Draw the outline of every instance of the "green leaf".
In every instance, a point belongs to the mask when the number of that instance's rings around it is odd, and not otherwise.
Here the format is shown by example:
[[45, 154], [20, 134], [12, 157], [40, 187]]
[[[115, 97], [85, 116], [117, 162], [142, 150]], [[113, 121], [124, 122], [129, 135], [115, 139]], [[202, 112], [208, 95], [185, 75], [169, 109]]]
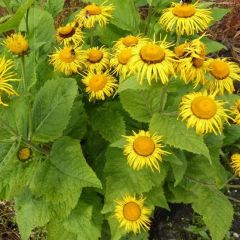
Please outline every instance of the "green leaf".
[[55, 17], [59, 14], [57, 13], [60, 13], [63, 8], [64, 4], [65, 1], [63, 0], [48, 0], [48, 1], [45, 7], [48, 12], [51, 13], [52, 16]]
[[239, 140], [240, 132], [240, 125], [229, 125], [231, 126], [226, 126], [224, 130], [224, 133], [225, 137], [223, 141], [224, 145], [230, 145], [234, 143]]
[[230, 229], [233, 218], [233, 208], [231, 204], [225, 195], [219, 191], [214, 189], [207, 188], [203, 188], [203, 190], [199, 193], [198, 197], [194, 202], [192, 206], [194, 210], [198, 213], [203, 216], [203, 220], [209, 229], [211, 234], [212, 240], [222, 240]]
[[77, 93], [77, 85], [75, 79], [56, 79], [45, 82], [45, 84], [40, 90], [36, 96], [33, 106], [33, 140], [40, 142], [49, 142], [54, 140], [62, 136], [63, 132], [67, 125], [70, 117], [69, 115], [75, 98]]
[[211, 24], [213, 24], [218, 21], [222, 19], [225, 15], [231, 11], [231, 9], [227, 8], [222, 8], [214, 7], [211, 9], [213, 18], [214, 19]]
[[165, 143], [180, 149], [189, 151], [190, 152], [197, 154], [201, 154], [211, 161], [210, 154], [209, 156], [209, 151], [203, 140], [203, 136], [197, 135], [194, 129], [187, 129], [186, 125], [182, 122], [173, 117], [163, 116], [159, 114], [155, 114], [152, 119], [150, 125], [150, 131], [153, 133], [157, 133], [163, 137]]
[[52, 147], [49, 159], [45, 160], [42, 165], [37, 171], [31, 185], [31, 189], [36, 196], [43, 197], [48, 202], [52, 203], [54, 208], [60, 208], [55, 212], [61, 217], [68, 215], [71, 210], [75, 207], [77, 203], [83, 187], [94, 187], [101, 188], [101, 184], [93, 171], [87, 164], [82, 153], [80, 145], [78, 140], [74, 140], [68, 137], [63, 137], [55, 142]]
[[132, 118], [138, 121], [143, 122], [149, 122], [152, 117], [154, 113], [158, 112], [160, 109], [160, 103], [161, 99], [160, 96], [161, 92], [161, 88], [151, 88], [153, 89], [143, 91], [129, 90], [124, 91], [120, 93], [120, 100], [123, 107], [130, 115]]
[[212, 40], [206, 37], [204, 37], [203, 39], [202, 37], [202, 42], [206, 45], [207, 49], [207, 54], [214, 53], [214, 52], [218, 52], [223, 49], [227, 50], [227, 47], [219, 42]]
[[125, 135], [125, 124], [124, 119], [122, 115], [118, 110], [114, 109], [114, 105], [110, 104], [103, 107], [96, 108], [91, 111], [89, 116], [89, 120], [93, 129], [94, 130], [98, 132], [105, 139], [110, 142], [113, 142], [119, 139], [123, 135]]
[[150, 170], [149, 168], [145, 168], [141, 170], [137, 171], [132, 169], [128, 164], [126, 156], [123, 156], [122, 150], [114, 148], [108, 148], [106, 155], [106, 159], [107, 159], [104, 170], [106, 175], [105, 204], [102, 212], [106, 213], [113, 210], [115, 205], [115, 200], [123, 197], [126, 193], [133, 194], [139, 194], [150, 191], [154, 186], [160, 186], [164, 180], [166, 176], [167, 170], [167, 166], [164, 162], [160, 164], [160, 172]]
[[30, 6], [33, 4], [34, 0], [26, 0], [18, 9], [14, 15], [7, 21], [1, 24], [0, 25], [0, 33], [8, 31], [18, 27], [22, 18], [24, 17], [24, 15]]
[[25, 191], [22, 195], [15, 199], [16, 220], [21, 234], [21, 239], [24, 240], [28, 240], [32, 230], [36, 227], [41, 227], [45, 225], [50, 219], [50, 214], [48, 209], [48, 205], [43, 200], [39, 198], [35, 198], [31, 195], [30, 191]]

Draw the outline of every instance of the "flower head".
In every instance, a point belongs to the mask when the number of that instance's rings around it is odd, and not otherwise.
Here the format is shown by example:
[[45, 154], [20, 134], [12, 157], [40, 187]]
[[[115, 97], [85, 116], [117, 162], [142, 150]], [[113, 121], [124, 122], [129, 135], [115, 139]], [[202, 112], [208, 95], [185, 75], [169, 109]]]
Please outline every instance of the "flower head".
[[216, 59], [210, 59], [207, 61], [207, 65], [209, 76], [209, 90], [212, 91], [218, 91], [219, 94], [223, 95], [226, 91], [229, 93], [233, 93], [234, 89], [233, 80], [237, 80], [240, 81], [240, 68], [236, 63], [228, 61], [226, 58], [218, 58]]
[[32, 155], [32, 151], [31, 149], [27, 147], [25, 147], [21, 148], [18, 152], [18, 159], [22, 161], [26, 161], [30, 159]]
[[62, 48], [56, 49], [56, 52], [50, 56], [50, 62], [54, 67], [55, 70], [61, 72], [65, 73], [65, 75], [70, 75], [76, 73], [78, 73], [84, 63], [85, 57], [84, 59], [83, 51], [78, 48], [74, 48], [69, 46], [65, 46]]
[[104, 47], [98, 48], [100, 47], [93, 47], [84, 51], [84, 58], [86, 59], [85, 64], [87, 69], [90, 70], [104, 70], [108, 68], [109, 66], [109, 52]]
[[111, 17], [112, 17], [113, 7], [113, 5], [106, 5], [105, 6], [106, 2], [103, 2], [101, 5], [91, 4], [88, 5], [83, 8], [76, 16], [76, 21], [80, 24], [87, 28], [93, 28], [97, 23], [102, 27], [106, 25]]
[[143, 168], [144, 167], [149, 167], [153, 170], [155, 169], [159, 171], [160, 170], [159, 163], [162, 162], [162, 157], [167, 154], [169, 153], [163, 150], [162, 137], [157, 135], [152, 135], [148, 132], [143, 131], [145, 130], [141, 130], [137, 133], [133, 132], [134, 136], [126, 136], [127, 143], [124, 148], [124, 155], [127, 155], [127, 159], [130, 166], [135, 170], [139, 170]]
[[183, 120], [187, 122], [187, 128], [195, 127], [198, 134], [210, 133], [212, 132], [216, 134], [222, 132], [223, 124], [230, 117], [226, 113], [224, 109], [224, 103], [215, 99], [216, 93], [208, 94], [205, 92], [199, 92], [195, 93], [186, 94], [182, 99], [180, 106], [180, 115]]
[[66, 25], [58, 28], [56, 32], [56, 39], [58, 43], [64, 43], [64, 45], [68, 45], [79, 46], [83, 41], [83, 33], [80, 28], [75, 26], [77, 24], [73, 23], [69, 23]]
[[4, 42], [5, 45], [13, 54], [18, 55], [22, 55], [26, 53], [29, 47], [28, 41], [27, 41], [23, 35], [19, 32], [20, 33], [15, 33], [10, 36], [7, 37]]
[[111, 97], [118, 86], [116, 79], [111, 75], [110, 75], [108, 71], [104, 72], [104, 73], [100, 71], [95, 72], [93, 71], [89, 71], [85, 76], [82, 81], [86, 87], [85, 91], [89, 94], [89, 101], [94, 100], [105, 100], [106, 97]]
[[16, 91], [14, 90], [12, 85], [9, 82], [19, 81], [15, 78], [15, 74], [10, 70], [14, 67], [14, 62], [11, 60], [7, 60], [4, 58], [0, 58], [0, 105], [8, 106], [3, 102], [2, 98], [5, 92], [8, 96], [18, 95]]
[[116, 200], [115, 215], [116, 219], [120, 222], [120, 226], [125, 228], [126, 232], [132, 232], [136, 234], [140, 232], [142, 231], [140, 230], [145, 230], [145, 231], [149, 229], [150, 221], [149, 216], [151, 212], [152, 211], [144, 206], [144, 201], [145, 199], [143, 197], [139, 198], [137, 198], [134, 196], [127, 195], [121, 199]]
[[238, 175], [240, 178], [240, 154], [238, 153], [236, 153], [232, 155], [230, 161], [231, 159], [231, 166], [233, 169], [236, 175]]
[[157, 42], [150, 42], [139, 44], [136, 49], [133, 50], [133, 55], [129, 64], [131, 71], [138, 74], [138, 79], [141, 85], [143, 83], [145, 76], [149, 84], [153, 81], [160, 81], [164, 84], [168, 83], [169, 79], [169, 76], [174, 74], [174, 70], [173, 63], [174, 53], [168, 49], [172, 45], [164, 40], [163, 41]]
[[163, 11], [163, 15], [161, 16], [159, 21], [162, 27], [163, 26], [168, 31], [174, 31], [179, 35], [193, 35], [197, 33], [201, 32], [208, 28], [210, 22], [212, 21], [211, 12], [209, 9], [203, 9], [199, 8], [199, 5], [197, 1], [195, 4], [183, 3], [172, 3], [171, 7], [166, 9]]

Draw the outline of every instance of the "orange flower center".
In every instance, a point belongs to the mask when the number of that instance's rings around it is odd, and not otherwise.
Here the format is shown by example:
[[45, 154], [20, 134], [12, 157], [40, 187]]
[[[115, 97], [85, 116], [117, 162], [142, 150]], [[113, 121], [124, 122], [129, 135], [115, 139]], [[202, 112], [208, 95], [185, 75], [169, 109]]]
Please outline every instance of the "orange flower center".
[[200, 97], [196, 97], [192, 102], [191, 107], [193, 114], [199, 118], [204, 119], [209, 119], [213, 117], [216, 114], [217, 110], [217, 106], [214, 100], [207, 96], [198, 96]]
[[64, 49], [60, 51], [59, 56], [59, 57], [61, 60], [62, 61], [66, 63], [72, 63], [75, 59], [75, 53], [74, 49], [67, 47], [64, 48]]
[[32, 151], [31, 153], [31, 149], [27, 148], [23, 148], [21, 149], [20, 149], [18, 153], [18, 157], [19, 159], [25, 161], [23, 160], [27, 160], [31, 157]]
[[192, 62], [193, 60], [193, 66], [197, 68], [199, 68], [203, 65], [205, 58], [205, 57], [201, 58], [193, 58]]
[[139, 155], [144, 156], [148, 156], [152, 154], [154, 152], [155, 148], [155, 144], [153, 140], [149, 137], [145, 136], [140, 136], [136, 138], [133, 143], [133, 148], [135, 152]]
[[96, 74], [98, 75], [94, 75], [90, 80], [89, 83], [89, 87], [93, 92], [97, 92], [101, 90], [106, 86], [107, 82], [107, 77], [105, 75], [101, 74]]
[[149, 64], [154, 63], [158, 63], [162, 61], [165, 57], [165, 53], [163, 49], [155, 44], [146, 44], [146, 45], [142, 47], [140, 51], [140, 55], [143, 61], [147, 62]]
[[58, 31], [59, 31], [59, 34], [66, 35], [67, 35], [73, 31], [73, 27], [71, 26], [63, 26], [65, 27], [60, 27]]
[[129, 221], [136, 221], [140, 218], [141, 214], [141, 209], [139, 205], [137, 203], [133, 202], [129, 202], [125, 204], [123, 208], [123, 214], [124, 218], [128, 220]]
[[92, 5], [87, 5], [85, 8], [86, 13], [89, 15], [98, 15], [102, 13], [101, 7], [98, 6], [94, 4], [90, 4]]
[[125, 49], [121, 51], [118, 55], [118, 59], [119, 63], [124, 65], [127, 64], [132, 55], [132, 53], [131, 49]]
[[127, 47], [132, 47], [138, 44], [138, 40], [139, 41], [137, 37], [130, 35], [122, 39], [122, 43]]
[[174, 51], [178, 58], [179, 57], [183, 57], [186, 53], [185, 49], [189, 46], [188, 45], [187, 43], [184, 43], [180, 45], [176, 47], [175, 47]]
[[172, 13], [176, 16], [182, 18], [187, 18], [193, 16], [196, 12], [196, 8], [191, 4], [177, 4], [174, 8], [173, 6]]
[[230, 70], [228, 64], [226, 62], [219, 60], [215, 60], [209, 65], [210, 69], [210, 73], [217, 79], [220, 80], [224, 79], [229, 76], [230, 72]]
[[97, 49], [93, 49], [89, 51], [88, 56], [88, 60], [93, 63], [95, 63], [100, 62], [103, 57], [103, 52]]

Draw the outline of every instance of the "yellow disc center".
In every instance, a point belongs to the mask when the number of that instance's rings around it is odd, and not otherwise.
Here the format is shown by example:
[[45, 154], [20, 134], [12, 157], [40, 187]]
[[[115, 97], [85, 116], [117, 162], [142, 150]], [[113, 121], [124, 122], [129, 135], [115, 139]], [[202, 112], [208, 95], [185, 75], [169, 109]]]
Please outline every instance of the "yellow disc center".
[[118, 59], [119, 63], [124, 65], [127, 64], [132, 55], [132, 53], [131, 49], [125, 49], [121, 51], [118, 55]]
[[31, 149], [27, 148], [23, 148], [19, 150], [18, 154], [18, 158], [21, 160], [28, 160], [31, 156]]
[[179, 57], [183, 57], [186, 53], [186, 51], [185, 51], [188, 46], [188, 44], [186, 43], [184, 43], [180, 45], [176, 47], [175, 47], [174, 51], [178, 58]]
[[127, 47], [132, 47], [138, 44], [138, 40], [139, 41], [137, 37], [130, 35], [122, 39], [122, 43]]
[[73, 31], [73, 27], [71, 26], [63, 26], [65, 27], [60, 27], [59, 30], [59, 34], [66, 35], [67, 35]]
[[139, 205], [137, 203], [133, 202], [129, 202], [125, 204], [123, 208], [123, 214], [124, 218], [128, 220], [129, 221], [136, 221], [140, 218], [141, 214], [141, 209]]
[[101, 7], [98, 6], [94, 4], [90, 4], [92, 5], [87, 5], [85, 8], [85, 12], [86, 10], [87, 14], [92, 15], [98, 15], [102, 13]]
[[88, 56], [88, 60], [93, 63], [99, 62], [103, 57], [103, 52], [97, 49], [93, 49], [89, 51]]
[[155, 148], [155, 144], [151, 138], [146, 136], [139, 136], [134, 140], [133, 145], [134, 151], [139, 155], [144, 156], [148, 156], [152, 154], [154, 152]]
[[61, 52], [60, 50], [59, 57], [62, 61], [66, 63], [70, 63], [74, 61], [75, 59], [75, 54], [74, 49], [67, 47], [65, 47]]
[[101, 90], [106, 86], [107, 82], [107, 77], [105, 75], [101, 74], [96, 74], [98, 75], [94, 75], [90, 80], [89, 83], [89, 87], [93, 92], [97, 92]]
[[193, 58], [192, 62], [193, 60], [193, 66], [197, 68], [199, 68], [203, 65], [205, 58], [206, 57], [201, 57], [203, 58]]
[[196, 12], [196, 8], [191, 4], [177, 4], [174, 8], [173, 6], [172, 13], [176, 16], [182, 18], [187, 18], [193, 16]]
[[220, 60], [216, 60], [212, 62], [209, 67], [210, 67], [210, 72], [216, 79], [220, 80], [224, 79], [229, 76], [230, 72], [230, 70], [228, 64], [225, 62]]
[[204, 119], [209, 119], [213, 117], [216, 114], [217, 110], [217, 106], [214, 100], [209, 97], [205, 96], [198, 96], [200, 97], [196, 97], [192, 102], [191, 107], [193, 114], [199, 118]]
[[140, 53], [142, 60], [148, 63], [157, 63], [162, 61], [165, 57], [165, 53], [163, 49], [155, 44], [147, 44], [141, 48]]

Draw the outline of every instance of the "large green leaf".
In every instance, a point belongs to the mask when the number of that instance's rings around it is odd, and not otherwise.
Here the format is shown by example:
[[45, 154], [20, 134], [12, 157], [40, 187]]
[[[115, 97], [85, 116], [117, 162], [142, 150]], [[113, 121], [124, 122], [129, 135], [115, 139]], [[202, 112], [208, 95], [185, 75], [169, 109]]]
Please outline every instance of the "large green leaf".
[[155, 114], [151, 120], [150, 127], [150, 131], [153, 133], [157, 133], [160, 135], [162, 135], [165, 143], [180, 149], [189, 151], [190, 152], [203, 155], [210, 160], [211, 160], [209, 153], [209, 151], [203, 140], [202, 136], [196, 134], [194, 129], [187, 129], [186, 125], [182, 122], [173, 117], [163, 116], [159, 114]]
[[225, 137], [223, 141], [224, 145], [230, 145], [236, 142], [236, 141], [240, 141], [240, 125], [232, 125], [230, 126], [226, 126], [225, 130], [224, 128], [224, 133]]
[[196, 198], [192, 206], [194, 210], [198, 213], [203, 216], [203, 220], [209, 229], [213, 240], [222, 240], [230, 229], [233, 218], [233, 208], [231, 204], [225, 195], [218, 190], [205, 187], [199, 193], [198, 198]]
[[212, 40], [206, 37], [202, 38], [203, 43], [206, 44], [207, 49], [207, 53], [209, 54], [211, 53], [218, 52], [223, 49], [227, 50], [226, 46], [225, 46], [219, 42]]
[[222, 8], [214, 7], [211, 9], [213, 18], [214, 19], [211, 24], [213, 24], [218, 21], [222, 19], [225, 15], [231, 11], [231, 10], [227, 8]]
[[43, 197], [48, 202], [52, 203], [54, 208], [58, 208], [55, 213], [61, 217], [69, 214], [69, 213], [76, 205], [80, 196], [82, 188], [85, 187], [94, 187], [101, 188], [101, 184], [93, 171], [86, 162], [82, 153], [80, 145], [78, 140], [74, 140], [68, 137], [63, 137], [55, 142], [52, 147], [49, 159], [45, 160], [42, 165], [37, 171], [34, 179], [31, 185], [31, 189], [36, 196]]
[[49, 142], [59, 138], [62, 134], [67, 125], [70, 118], [69, 115], [75, 98], [77, 93], [77, 85], [75, 79], [55, 79], [46, 82], [45, 84], [40, 90], [36, 96], [33, 106], [33, 140], [41, 142]]
[[132, 169], [129, 165], [127, 161], [126, 156], [123, 156], [122, 150], [114, 148], [109, 148], [106, 154], [107, 161], [105, 167], [106, 181], [105, 198], [105, 205], [103, 211], [105, 213], [113, 210], [115, 205], [115, 200], [122, 197], [127, 193], [132, 194], [139, 194], [150, 191], [154, 186], [160, 186], [164, 180], [166, 176], [167, 170], [167, 166], [164, 162], [160, 164], [160, 172], [156, 171], [154, 172], [148, 168], [143, 169], [138, 171]]
[[28, 9], [32, 4], [33, 4], [34, 0], [26, 0], [18, 9], [14, 15], [7, 21], [1, 24], [0, 25], [0, 33], [8, 31], [18, 27], [20, 23], [21, 20]]
[[63, 10], [64, 2], [66, 1], [62, 0], [48, 0], [46, 5], [45, 7], [48, 12], [51, 13], [52, 16], [55, 17], [56, 17], [59, 12], [61, 12], [62, 8]]
[[21, 234], [21, 239], [24, 240], [28, 240], [32, 230], [36, 227], [41, 227], [45, 225], [50, 219], [50, 212], [49, 212], [47, 203], [40, 198], [34, 198], [29, 191], [26, 190], [22, 195], [15, 199], [16, 220]]
[[162, 90], [158, 87], [154, 88], [152, 88], [148, 90], [127, 90], [120, 93], [120, 100], [124, 109], [129, 113], [132, 118], [141, 122], [149, 122], [152, 117], [154, 113], [158, 112], [160, 109], [160, 104], [161, 100], [160, 95]]

